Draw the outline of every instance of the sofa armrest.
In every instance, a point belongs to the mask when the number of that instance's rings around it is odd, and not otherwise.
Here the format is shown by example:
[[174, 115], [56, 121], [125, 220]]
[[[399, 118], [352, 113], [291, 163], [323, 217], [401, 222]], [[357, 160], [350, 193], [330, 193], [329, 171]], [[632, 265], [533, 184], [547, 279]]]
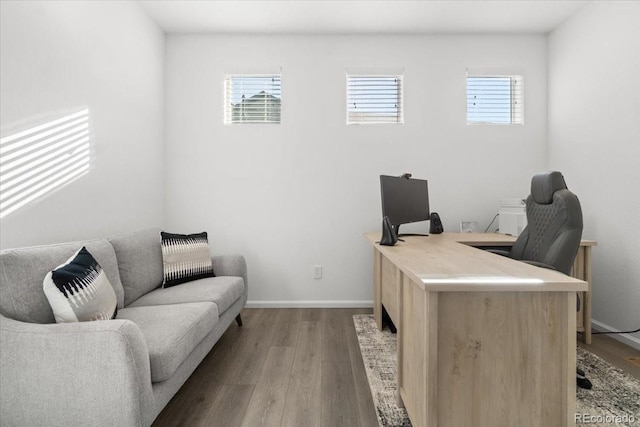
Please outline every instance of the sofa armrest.
[[35, 324], [16, 321], [0, 315], [0, 402], [2, 425], [54, 425], [131, 426], [149, 426], [156, 415], [150, 376], [150, 367], [147, 345], [138, 326], [127, 320], [115, 320], [59, 324]]
[[247, 266], [245, 258], [240, 255], [223, 255], [221, 256], [213, 256], [212, 260], [214, 272], [216, 276], [231, 276], [242, 277], [244, 282], [244, 296], [245, 302], [248, 294], [248, 287]]

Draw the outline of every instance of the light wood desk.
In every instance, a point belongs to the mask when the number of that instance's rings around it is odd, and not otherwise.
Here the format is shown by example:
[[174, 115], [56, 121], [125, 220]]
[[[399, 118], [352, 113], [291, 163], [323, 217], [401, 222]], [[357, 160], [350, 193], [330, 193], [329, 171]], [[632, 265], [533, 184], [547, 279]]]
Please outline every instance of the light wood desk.
[[[592, 247], [598, 245], [596, 241], [582, 239], [570, 275], [588, 283], [588, 290], [578, 293], [581, 302], [580, 308], [577, 312], [576, 330], [582, 333], [582, 339], [587, 344], [591, 344], [592, 327], [591, 322], [592, 313], [591, 308], [592, 304], [591, 300], [592, 282]], [[457, 241], [474, 247], [503, 247], [508, 250], [515, 242], [517, 238], [512, 236], [495, 233], [465, 233], [458, 235]]]
[[[404, 237], [405, 241], [391, 247], [376, 245], [380, 232], [365, 235], [374, 248], [374, 315], [380, 328], [382, 303], [398, 329], [398, 400], [405, 406], [414, 427], [483, 426], [565, 426], [574, 424], [576, 351], [576, 292], [588, 290], [587, 282], [550, 270], [546, 270], [474, 248], [468, 244], [490, 236], [450, 233], [420, 237]], [[496, 244], [487, 240], [487, 246]]]

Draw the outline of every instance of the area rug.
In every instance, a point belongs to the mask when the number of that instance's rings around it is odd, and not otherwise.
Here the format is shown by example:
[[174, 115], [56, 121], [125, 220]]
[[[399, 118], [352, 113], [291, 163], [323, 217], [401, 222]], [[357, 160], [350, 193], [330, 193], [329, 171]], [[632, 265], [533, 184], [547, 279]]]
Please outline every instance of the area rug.
[[[586, 374], [593, 384], [592, 390], [577, 389], [577, 415], [582, 417], [582, 422], [577, 417], [577, 426], [627, 426], [640, 427], [640, 382], [592, 353], [577, 347], [577, 364], [588, 373]], [[372, 315], [353, 315], [354, 322], [359, 343], [379, 422], [381, 427], [410, 427], [411, 423], [405, 410], [396, 405], [396, 336], [387, 329], [379, 332]]]

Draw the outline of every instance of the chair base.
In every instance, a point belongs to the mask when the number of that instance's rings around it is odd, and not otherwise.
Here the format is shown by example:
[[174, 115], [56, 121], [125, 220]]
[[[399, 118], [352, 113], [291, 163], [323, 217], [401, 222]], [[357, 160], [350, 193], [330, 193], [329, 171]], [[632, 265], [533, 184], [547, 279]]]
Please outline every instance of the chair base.
[[592, 388], [592, 384], [589, 379], [586, 378], [585, 373], [581, 369], [577, 368], [577, 377], [576, 375], [577, 382], [577, 386], [584, 389], [590, 389]]

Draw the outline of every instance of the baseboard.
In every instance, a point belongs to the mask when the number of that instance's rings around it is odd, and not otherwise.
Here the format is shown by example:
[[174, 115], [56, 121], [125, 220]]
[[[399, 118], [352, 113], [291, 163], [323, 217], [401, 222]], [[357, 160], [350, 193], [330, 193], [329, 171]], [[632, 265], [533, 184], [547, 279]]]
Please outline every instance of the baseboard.
[[247, 301], [246, 307], [251, 308], [373, 308], [373, 301], [314, 301]]
[[[640, 351], [640, 339], [635, 337], [630, 334], [612, 334], [611, 337], [616, 339]], [[598, 321], [592, 319], [592, 329], [602, 332], [618, 332], [620, 331], [608, 325]]]

